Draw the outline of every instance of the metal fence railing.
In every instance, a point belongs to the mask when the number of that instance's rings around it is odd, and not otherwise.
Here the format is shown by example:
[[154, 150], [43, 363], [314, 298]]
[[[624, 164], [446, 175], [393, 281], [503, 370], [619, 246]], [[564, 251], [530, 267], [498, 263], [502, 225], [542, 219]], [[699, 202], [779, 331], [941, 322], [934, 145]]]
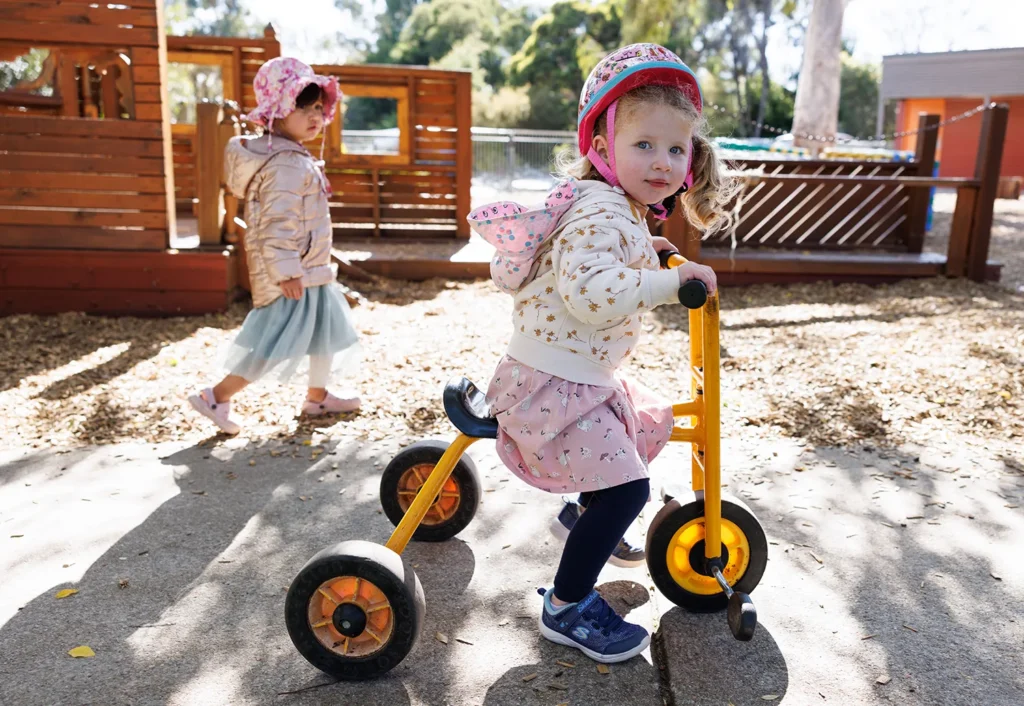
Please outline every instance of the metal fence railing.
[[472, 131], [474, 166], [473, 174], [474, 182], [496, 188], [506, 189], [515, 187], [515, 181], [528, 185], [550, 184], [554, 181], [552, 177], [556, 155], [562, 150], [575, 148], [576, 133], [571, 131], [554, 131], [473, 127]]

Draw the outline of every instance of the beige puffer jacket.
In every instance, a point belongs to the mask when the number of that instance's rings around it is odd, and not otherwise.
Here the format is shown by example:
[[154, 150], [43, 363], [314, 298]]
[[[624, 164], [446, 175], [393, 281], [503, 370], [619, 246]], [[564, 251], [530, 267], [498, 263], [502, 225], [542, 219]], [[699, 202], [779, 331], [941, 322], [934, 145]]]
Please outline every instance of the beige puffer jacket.
[[299, 276], [306, 288], [327, 284], [336, 278], [330, 260], [332, 233], [325, 178], [312, 156], [302, 145], [278, 135], [273, 136], [272, 151], [268, 146], [268, 136], [256, 138], [233, 137], [225, 149], [224, 168], [226, 185], [235, 196], [244, 200], [246, 226], [245, 245], [254, 307], [267, 306], [283, 295], [278, 283]]

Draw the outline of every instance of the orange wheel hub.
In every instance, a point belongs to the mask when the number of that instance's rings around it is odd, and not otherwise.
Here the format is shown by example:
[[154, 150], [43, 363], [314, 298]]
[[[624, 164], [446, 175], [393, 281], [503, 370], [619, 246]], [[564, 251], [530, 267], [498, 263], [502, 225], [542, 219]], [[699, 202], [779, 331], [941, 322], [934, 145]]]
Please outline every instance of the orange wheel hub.
[[[425, 525], [436, 525], [444, 523], [452, 517], [460, 505], [461, 499], [461, 490], [458, 482], [451, 475], [442, 487], [441, 491], [428, 510], [422, 522]], [[407, 512], [416, 496], [434, 468], [433, 464], [420, 464], [411, 467], [402, 474], [398, 486], [398, 501], [403, 512]]]
[[[394, 614], [388, 598], [376, 585], [366, 579], [350, 576], [343, 576], [325, 581], [310, 598], [308, 608], [309, 625], [316, 637], [323, 646], [340, 656], [356, 658], [370, 656], [382, 649], [391, 638], [394, 628]], [[347, 619], [350, 615], [359, 616], [354, 620]], [[351, 629], [353, 625], [359, 626], [356, 630]]]

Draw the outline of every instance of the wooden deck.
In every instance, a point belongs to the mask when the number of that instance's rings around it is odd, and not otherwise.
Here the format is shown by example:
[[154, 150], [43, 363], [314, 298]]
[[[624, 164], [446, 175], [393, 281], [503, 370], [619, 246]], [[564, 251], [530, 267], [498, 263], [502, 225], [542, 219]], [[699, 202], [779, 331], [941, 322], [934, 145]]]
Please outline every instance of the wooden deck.
[[0, 249], [0, 316], [17, 313], [50, 314], [71, 311], [81, 311], [94, 314], [152, 316], [195, 315], [225, 310], [234, 294], [236, 283], [234, 253], [228, 248], [142, 252], [94, 250]]
[[[822, 281], [854, 281], [878, 283], [910, 278], [942, 276], [946, 269], [946, 257], [935, 253], [913, 253], [809, 251], [804, 252], [757, 250], [735, 250], [704, 247], [699, 261], [714, 268], [723, 286], [759, 283], [788, 283]], [[495, 250], [475, 234], [467, 241], [454, 239], [434, 242], [372, 239], [335, 239], [334, 255], [374, 274], [397, 279], [422, 280], [437, 277], [456, 279], [489, 278], [489, 262]], [[985, 279], [997, 282], [1001, 265], [989, 261]], [[794, 272], [794, 261], [798, 264], [799, 272]]]

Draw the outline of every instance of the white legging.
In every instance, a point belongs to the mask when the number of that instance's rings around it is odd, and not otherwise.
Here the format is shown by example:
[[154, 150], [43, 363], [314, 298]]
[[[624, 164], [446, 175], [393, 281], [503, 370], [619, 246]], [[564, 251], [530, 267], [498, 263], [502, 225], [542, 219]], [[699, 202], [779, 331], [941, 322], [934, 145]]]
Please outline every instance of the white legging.
[[315, 356], [311, 355], [309, 363], [309, 379], [308, 386], [311, 388], [326, 388], [330, 378], [331, 369], [333, 361], [333, 356]]

